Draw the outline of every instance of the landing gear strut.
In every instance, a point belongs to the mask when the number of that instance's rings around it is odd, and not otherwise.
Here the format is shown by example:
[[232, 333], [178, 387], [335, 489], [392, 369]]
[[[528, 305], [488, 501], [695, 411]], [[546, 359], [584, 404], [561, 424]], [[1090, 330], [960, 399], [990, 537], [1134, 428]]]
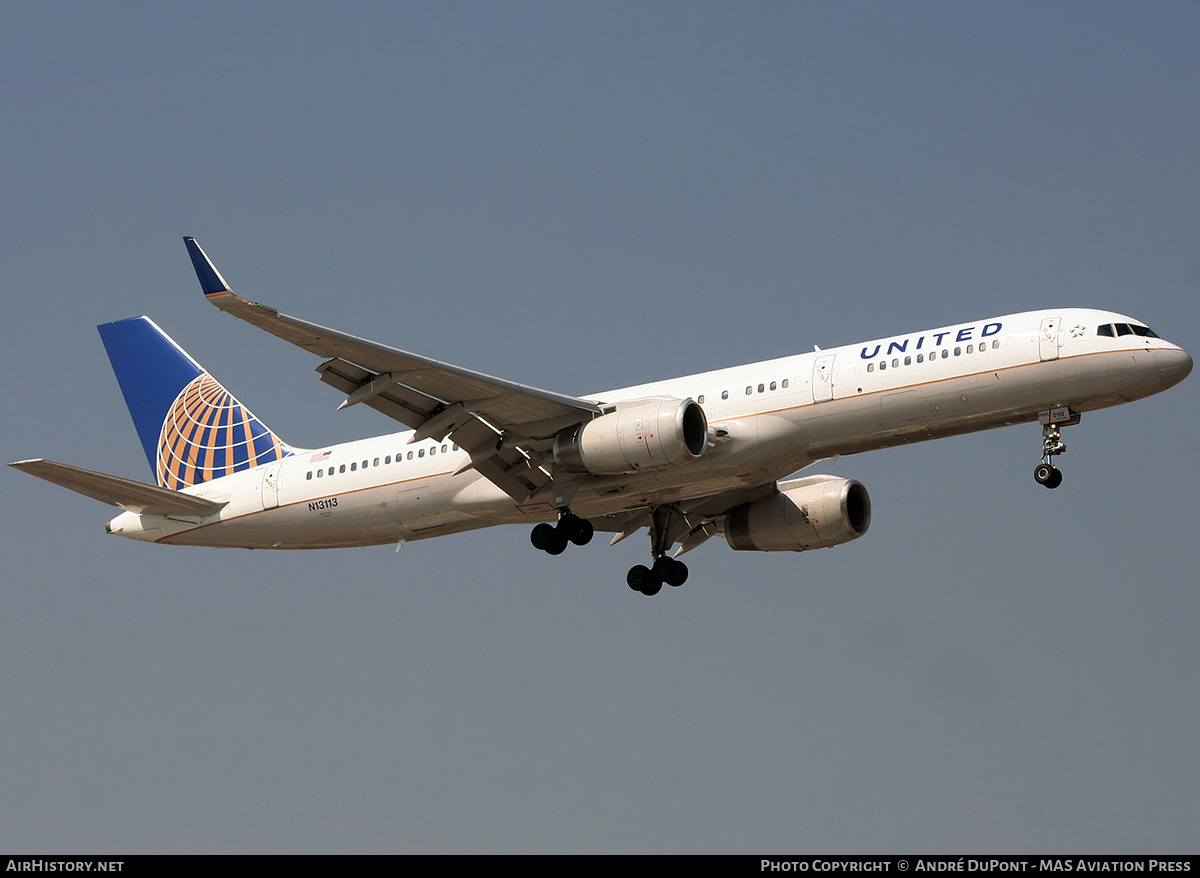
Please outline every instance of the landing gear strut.
[[1043, 436], [1042, 462], [1034, 469], [1034, 480], [1050, 489], [1057, 488], [1063, 480], [1062, 472], [1051, 462], [1054, 456], [1065, 453], [1067, 449], [1061, 438], [1061, 427], [1080, 423], [1081, 415], [1073, 412], [1067, 407], [1063, 406], [1047, 410], [1039, 415]]
[[654, 561], [652, 567], [636, 565], [630, 569], [627, 575], [627, 583], [631, 589], [648, 596], [657, 595], [664, 583], [673, 587], [681, 586], [688, 578], [688, 568], [684, 563], [668, 556], [667, 552], [674, 541], [672, 534], [672, 526], [686, 525], [681, 515], [671, 507], [661, 506], [651, 509], [649, 527]]
[[562, 554], [569, 542], [582, 547], [590, 542], [594, 534], [594, 528], [590, 521], [579, 517], [568, 511], [562, 511], [558, 524], [540, 523], [531, 530], [530, 539], [534, 547], [551, 555]]

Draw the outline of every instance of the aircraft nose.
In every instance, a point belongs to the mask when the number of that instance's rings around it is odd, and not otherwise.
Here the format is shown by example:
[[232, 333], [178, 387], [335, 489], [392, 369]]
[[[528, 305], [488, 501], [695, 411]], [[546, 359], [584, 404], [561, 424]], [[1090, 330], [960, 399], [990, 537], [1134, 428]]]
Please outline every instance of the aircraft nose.
[[1160, 350], [1156, 352], [1157, 370], [1164, 388], [1169, 388], [1182, 381], [1191, 372], [1193, 365], [1192, 359], [1183, 349], [1177, 349]]

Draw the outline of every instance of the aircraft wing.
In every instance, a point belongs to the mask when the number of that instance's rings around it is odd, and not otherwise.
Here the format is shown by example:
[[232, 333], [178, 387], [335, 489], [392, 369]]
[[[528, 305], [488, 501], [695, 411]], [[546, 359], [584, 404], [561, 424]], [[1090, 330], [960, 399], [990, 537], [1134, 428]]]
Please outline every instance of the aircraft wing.
[[194, 238], [186, 237], [185, 242], [204, 295], [218, 308], [326, 359], [317, 369], [322, 381], [348, 394], [341, 408], [361, 402], [415, 430], [413, 440], [450, 438], [469, 453], [475, 469], [519, 502], [526, 500], [552, 480], [533, 444], [601, 413], [598, 404], [501, 379], [366, 340], [283, 314], [273, 308], [244, 299], [233, 292]]
[[102, 502], [139, 514], [175, 515], [192, 517], [209, 515], [222, 508], [226, 504], [117, 476], [101, 473], [43, 459], [35, 459], [10, 463], [12, 467]]

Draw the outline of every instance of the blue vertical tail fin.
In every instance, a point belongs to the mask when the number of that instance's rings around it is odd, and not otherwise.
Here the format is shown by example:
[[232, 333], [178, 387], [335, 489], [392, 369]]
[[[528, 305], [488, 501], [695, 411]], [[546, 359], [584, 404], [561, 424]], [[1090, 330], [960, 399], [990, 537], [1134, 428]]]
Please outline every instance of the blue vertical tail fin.
[[143, 316], [100, 325], [99, 330], [140, 439], [159, 486], [177, 490], [291, 455], [294, 451], [237, 400], [151, 320]]

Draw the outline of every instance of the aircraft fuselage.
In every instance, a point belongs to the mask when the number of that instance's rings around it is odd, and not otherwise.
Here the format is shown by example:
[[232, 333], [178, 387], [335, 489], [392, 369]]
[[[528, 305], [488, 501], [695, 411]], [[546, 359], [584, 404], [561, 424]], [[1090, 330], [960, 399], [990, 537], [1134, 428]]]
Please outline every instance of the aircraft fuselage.
[[655, 398], [694, 399], [708, 418], [709, 442], [700, 459], [650, 472], [619, 475], [560, 474], [546, 491], [520, 503], [471, 468], [469, 456], [449, 439], [411, 442], [412, 430], [310, 450], [184, 489], [227, 505], [205, 518], [123, 513], [109, 523], [108, 531], [134, 539], [184, 545], [290, 549], [361, 546], [414, 540], [504, 523], [552, 521], [565, 505], [579, 516], [592, 519], [770, 484], [821, 459], [1037, 420], [1040, 413], [1062, 406], [1077, 414], [1132, 401], [1161, 391], [1184, 379], [1192, 367], [1188, 354], [1127, 317], [1099, 310], [1057, 309], [1011, 315], [723, 369], [581, 397], [605, 406]]

